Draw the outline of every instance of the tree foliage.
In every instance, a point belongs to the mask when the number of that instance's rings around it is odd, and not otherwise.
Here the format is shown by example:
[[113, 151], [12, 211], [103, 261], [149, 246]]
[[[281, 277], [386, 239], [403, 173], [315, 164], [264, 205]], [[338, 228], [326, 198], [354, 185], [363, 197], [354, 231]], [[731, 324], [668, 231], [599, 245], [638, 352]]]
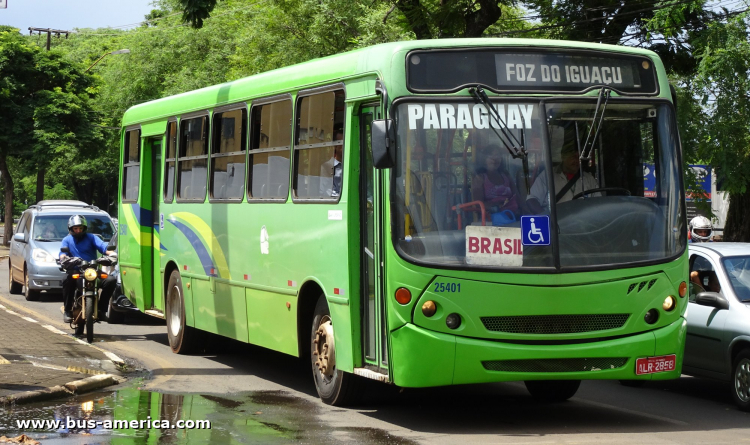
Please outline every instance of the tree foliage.
[[15, 190], [14, 178], [22, 179], [24, 171], [9, 168], [9, 157], [21, 159], [20, 166], [34, 166], [30, 169], [36, 172], [36, 167], [49, 161], [61, 153], [74, 150], [91, 151], [101, 141], [99, 132], [92, 122], [90, 100], [92, 79], [85, 74], [81, 66], [71, 61], [58, 51], [43, 51], [18, 33], [17, 29], [5, 27], [0, 30], [0, 169], [5, 191], [5, 233], [10, 233], [13, 216], [13, 197]]

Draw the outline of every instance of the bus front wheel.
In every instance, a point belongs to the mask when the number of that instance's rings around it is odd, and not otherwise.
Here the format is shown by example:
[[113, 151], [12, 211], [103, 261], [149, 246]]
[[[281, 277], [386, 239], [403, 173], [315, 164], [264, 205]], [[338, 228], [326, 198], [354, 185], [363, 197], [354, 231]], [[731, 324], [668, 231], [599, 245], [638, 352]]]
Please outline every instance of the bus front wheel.
[[325, 296], [321, 294], [316, 305], [313, 318], [310, 342], [311, 348], [310, 355], [315, 384], [319, 396], [324, 403], [336, 406], [343, 406], [355, 402], [356, 396], [358, 392], [356, 376], [342, 371], [336, 366], [336, 354], [333, 325]]
[[533, 398], [539, 401], [546, 402], [563, 402], [575, 395], [580, 385], [580, 380], [542, 380], [538, 381], [524, 381], [527, 389]]
[[173, 353], [182, 354], [187, 354], [195, 347], [195, 329], [186, 325], [185, 309], [183, 287], [179, 271], [175, 270], [171, 273], [167, 289], [166, 312], [167, 310], [166, 318], [169, 343]]

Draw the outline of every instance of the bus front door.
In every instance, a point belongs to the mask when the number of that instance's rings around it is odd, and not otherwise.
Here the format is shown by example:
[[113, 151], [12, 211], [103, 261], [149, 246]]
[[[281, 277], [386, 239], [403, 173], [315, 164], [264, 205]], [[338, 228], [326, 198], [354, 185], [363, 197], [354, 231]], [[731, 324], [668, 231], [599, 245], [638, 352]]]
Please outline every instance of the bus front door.
[[152, 217], [150, 222], [152, 227], [151, 236], [151, 244], [152, 248], [151, 253], [152, 262], [151, 281], [151, 289], [153, 297], [152, 303], [154, 308], [164, 313], [165, 307], [163, 296], [162, 287], [163, 280], [160, 273], [161, 269], [161, 258], [160, 231], [162, 227], [160, 217], [161, 186], [162, 182], [161, 178], [162, 172], [162, 136], [158, 137], [148, 138], [147, 141], [151, 148], [151, 190], [150, 197], [151, 203]]
[[380, 107], [374, 105], [361, 107], [360, 116], [360, 158], [361, 166], [360, 185], [361, 257], [361, 275], [362, 339], [363, 363], [364, 367], [382, 374], [388, 375], [388, 350], [385, 311], [383, 275], [383, 254], [382, 250], [383, 218], [382, 170], [376, 170], [373, 166], [371, 147], [371, 125], [373, 120], [379, 118]]

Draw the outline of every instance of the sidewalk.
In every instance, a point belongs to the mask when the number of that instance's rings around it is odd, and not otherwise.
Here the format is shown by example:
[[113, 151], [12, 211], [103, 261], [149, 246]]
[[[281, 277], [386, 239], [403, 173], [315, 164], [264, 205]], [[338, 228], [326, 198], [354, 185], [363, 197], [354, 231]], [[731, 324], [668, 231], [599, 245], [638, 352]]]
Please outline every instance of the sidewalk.
[[[117, 368], [123, 363], [117, 356], [90, 345], [50, 325], [43, 324], [24, 313], [20, 309], [0, 302], [0, 363], [0, 407], [9, 403], [22, 403], [69, 395], [118, 383], [125, 381]], [[0, 247], [0, 258], [7, 255], [7, 248]]]

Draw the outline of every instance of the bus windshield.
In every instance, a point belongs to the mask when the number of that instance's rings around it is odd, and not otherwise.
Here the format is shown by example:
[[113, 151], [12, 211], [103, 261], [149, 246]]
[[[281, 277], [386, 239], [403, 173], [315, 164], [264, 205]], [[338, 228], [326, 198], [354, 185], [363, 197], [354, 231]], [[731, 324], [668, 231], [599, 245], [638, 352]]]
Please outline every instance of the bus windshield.
[[601, 104], [596, 99], [548, 101], [492, 101], [496, 113], [476, 101], [402, 102], [395, 108], [398, 142], [394, 187], [394, 241], [400, 254], [411, 261], [446, 267], [491, 269], [518, 268], [575, 268], [633, 264], [671, 258], [685, 249], [686, 233], [682, 217], [681, 173], [672, 107], [664, 102], [629, 101], [612, 98]]

